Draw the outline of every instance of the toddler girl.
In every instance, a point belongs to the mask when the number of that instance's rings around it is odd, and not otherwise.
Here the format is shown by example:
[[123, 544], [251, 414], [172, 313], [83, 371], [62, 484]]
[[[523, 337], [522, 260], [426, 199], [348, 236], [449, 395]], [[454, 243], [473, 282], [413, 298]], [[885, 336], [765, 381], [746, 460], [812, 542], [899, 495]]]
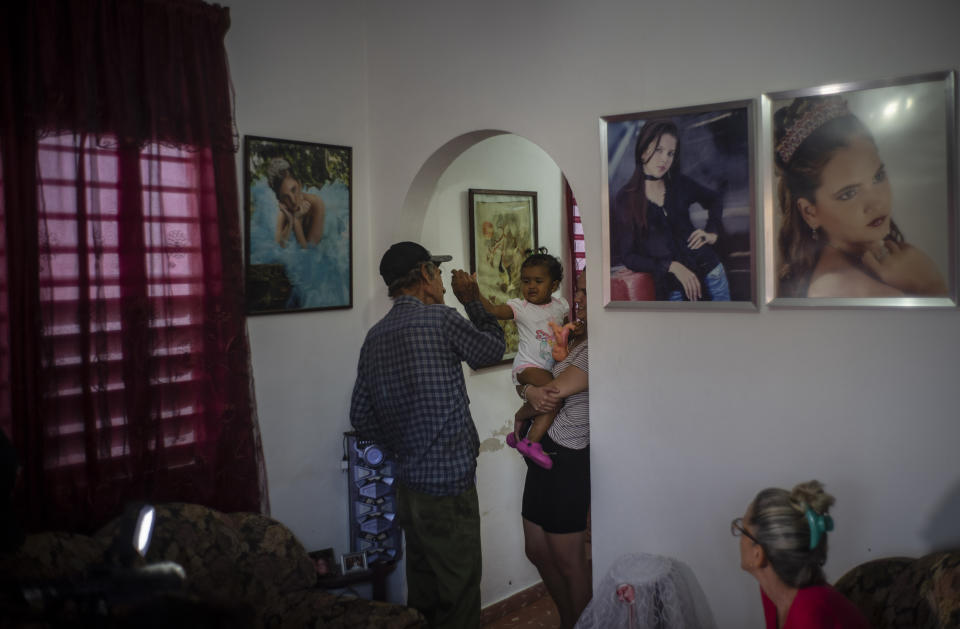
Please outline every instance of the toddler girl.
[[[514, 360], [512, 372], [513, 382], [522, 398], [526, 385], [542, 386], [549, 383], [553, 378], [550, 370], [554, 364], [553, 348], [557, 340], [551, 325], [555, 326], [566, 321], [570, 304], [562, 297], [554, 297], [553, 293], [558, 289], [563, 276], [562, 264], [556, 257], [548, 254], [546, 248], [541, 247], [535, 253], [528, 249], [528, 256], [522, 264], [520, 273], [522, 298], [511, 299], [505, 304], [494, 304], [481, 295], [481, 300], [486, 310], [501, 320], [515, 320], [518, 328], [519, 338], [518, 350]], [[542, 449], [539, 442], [552, 424], [556, 412], [540, 414], [534, 418], [525, 438], [519, 439], [512, 432], [507, 438], [507, 443], [541, 466], [549, 469], [552, 465], [552, 460]]]

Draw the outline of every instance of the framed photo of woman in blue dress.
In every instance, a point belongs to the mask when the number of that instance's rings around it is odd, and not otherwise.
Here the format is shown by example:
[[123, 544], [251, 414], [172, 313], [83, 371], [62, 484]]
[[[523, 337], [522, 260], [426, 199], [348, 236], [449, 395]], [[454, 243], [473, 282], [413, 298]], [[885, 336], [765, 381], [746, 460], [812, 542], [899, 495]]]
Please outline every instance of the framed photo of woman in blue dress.
[[884, 80], [833, 84], [763, 95], [762, 112], [769, 142], [763, 152], [772, 183], [764, 202], [765, 266], [766, 301], [773, 307], [956, 307], [956, 272], [958, 231], [956, 197], [956, 74], [949, 71]]
[[352, 308], [352, 149], [348, 147], [251, 136], [244, 136], [246, 268], [246, 308], [249, 315]]
[[756, 310], [757, 304], [754, 167], [754, 101], [742, 101], [602, 117], [600, 122], [603, 173], [604, 305], [610, 307]]

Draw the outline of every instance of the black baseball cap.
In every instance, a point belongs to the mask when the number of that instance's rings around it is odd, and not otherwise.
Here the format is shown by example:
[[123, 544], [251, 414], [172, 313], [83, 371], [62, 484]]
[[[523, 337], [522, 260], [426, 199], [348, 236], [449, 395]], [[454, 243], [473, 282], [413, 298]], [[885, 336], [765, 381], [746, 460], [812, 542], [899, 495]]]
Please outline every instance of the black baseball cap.
[[382, 257], [379, 269], [381, 275], [388, 286], [424, 262], [431, 262], [436, 265], [452, 260], [452, 255], [442, 255], [434, 256], [425, 248], [419, 244], [408, 241], [393, 244]]

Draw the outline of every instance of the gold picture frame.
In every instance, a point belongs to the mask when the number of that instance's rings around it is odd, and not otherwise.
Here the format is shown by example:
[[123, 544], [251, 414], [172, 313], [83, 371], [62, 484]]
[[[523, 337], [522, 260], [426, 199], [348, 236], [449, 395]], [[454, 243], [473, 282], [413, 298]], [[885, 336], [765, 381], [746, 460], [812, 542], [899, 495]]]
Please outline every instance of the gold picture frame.
[[[510, 299], [520, 297], [520, 267], [529, 250], [536, 250], [538, 241], [537, 208], [537, 193], [533, 191], [520, 191], [477, 189], [469, 189], [468, 194], [470, 237], [470, 270], [476, 274], [481, 293], [494, 304], [504, 304]], [[505, 335], [506, 347], [502, 362], [510, 362], [518, 350], [519, 337], [515, 321], [499, 321]]]

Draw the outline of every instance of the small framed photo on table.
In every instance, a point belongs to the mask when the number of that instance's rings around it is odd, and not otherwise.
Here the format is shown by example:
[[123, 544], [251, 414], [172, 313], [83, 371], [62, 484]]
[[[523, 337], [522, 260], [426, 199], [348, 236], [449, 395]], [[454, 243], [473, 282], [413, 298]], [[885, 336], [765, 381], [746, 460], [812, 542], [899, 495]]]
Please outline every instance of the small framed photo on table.
[[327, 548], [321, 550], [309, 552], [308, 554], [314, 562], [315, 567], [318, 577], [326, 577], [335, 576], [337, 572], [336, 562], [333, 549]]
[[361, 552], [357, 552], [353, 553], [346, 553], [342, 554], [340, 559], [342, 574], [348, 574], [368, 570], [367, 561], [365, 553]]

